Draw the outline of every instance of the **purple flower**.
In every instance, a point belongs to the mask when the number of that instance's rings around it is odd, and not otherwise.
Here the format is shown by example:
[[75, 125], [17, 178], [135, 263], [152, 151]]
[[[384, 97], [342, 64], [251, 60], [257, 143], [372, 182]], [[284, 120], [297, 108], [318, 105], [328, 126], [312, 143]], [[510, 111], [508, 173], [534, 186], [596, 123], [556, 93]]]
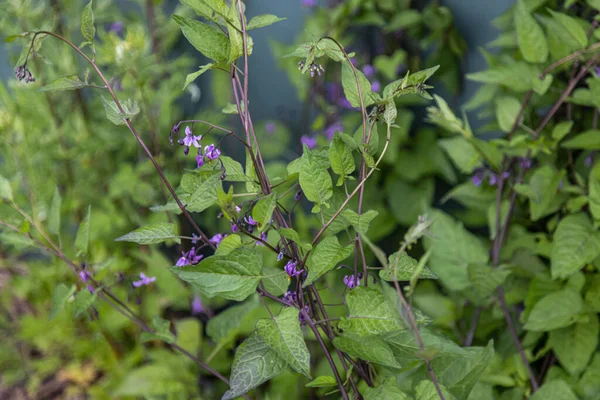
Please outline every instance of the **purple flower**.
[[[262, 241], [267, 242], [268, 238], [267, 232], [266, 231], [261, 233], [260, 237]], [[257, 242], [257, 245], [262, 246], [264, 246], [265, 245], [261, 242]]]
[[178, 143], [183, 146], [184, 146], [184, 153], [186, 156], [189, 152], [189, 147], [193, 145], [193, 146], [197, 148], [201, 148], [201, 144], [198, 142], [200, 141], [202, 137], [200, 136], [194, 136], [189, 126], [185, 128], [185, 137], [182, 138], [178, 140]]
[[239, 213], [242, 211], [241, 208], [242, 207], [236, 206], [235, 205], [235, 210], [238, 214]]
[[343, 99], [343, 93], [341, 85], [334, 83], [327, 83], [325, 86], [325, 96], [328, 101], [332, 103], [337, 103], [342, 97]]
[[181, 267], [189, 265], [193, 265], [197, 264], [202, 260], [203, 256], [204, 255], [195, 255], [196, 249], [197, 248], [193, 247], [187, 252], [182, 252], [182, 257], [177, 261], [176, 265], [177, 267]]
[[140, 274], [140, 280], [136, 281], [133, 282], [132, 285], [137, 288], [142, 286], [147, 285], [156, 281], [156, 277], [147, 277], [143, 272], [141, 273]]
[[296, 269], [297, 264], [296, 262], [291, 260], [286, 264], [285, 269], [284, 267], [286, 273], [291, 277], [292, 277], [300, 275], [303, 271], [303, 269], [299, 270]]
[[295, 201], [299, 201], [302, 195], [302, 190], [298, 190], [295, 194], [294, 197]]
[[277, 257], [277, 261], [281, 261], [283, 258], [284, 257], [283, 252], [279, 252], [278, 256]]
[[214, 244], [214, 245], [218, 247], [222, 241], [222, 240], [228, 235], [219, 233], [215, 235], [210, 239], [209, 238], [209, 242]]
[[471, 180], [474, 186], [479, 187], [483, 182], [484, 175], [485, 171], [483, 168], [478, 168], [475, 172], [471, 178]]
[[110, 27], [109, 32], [113, 32], [117, 34], [118, 35], [122, 34], [125, 24], [121, 21], [117, 21], [113, 23], [112, 23]]
[[352, 64], [352, 65], [356, 67], [358, 63], [355, 57], [352, 57], [350, 60]]
[[271, 134], [275, 132], [276, 126], [274, 122], [270, 121], [265, 124], [265, 129], [267, 133]]
[[257, 222], [251, 217], [253, 216], [248, 216], [250, 217], [246, 217], [245, 220], [246, 223], [251, 226], [256, 226], [257, 224]]
[[303, 135], [300, 140], [302, 144], [307, 146], [310, 149], [314, 149], [317, 145], [317, 140], [315, 137], [306, 135]]
[[239, 229], [239, 228], [235, 222], [233, 222], [232, 221], [231, 226], [232, 233], [237, 233]]
[[504, 172], [500, 175], [493, 173], [490, 175], [489, 179], [489, 183], [491, 186], [495, 186], [500, 180], [504, 181], [510, 177], [510, 175], [508, 172]]
[[305, 7], [314, 7], [316, 6], [318, 1], [316, 0], [302, 0], [302, 5]]
[[365, 77], [369, 78], [373, 76], [376, 72], [376, 68], [373, 66], [369, 64], [368, 64], [364, 66], [363, 65], [362, 72], [364, 73]]
[[86, 288], [91, 294], [94, 294], [95, 293], [95, 289], [92, 285], [88, 284], [87, 283]]
[[522, 157], [524, 158], [521, 158], [519, 163], [521, 168], [525, 170], [526, 170], [530, 169], [532, 164], [531, 159], [527, 157]]
[[83, 282], [87, 282], [89, 280], [90, 276], [90, 275], [87, 271], [83, 270], [79, 272], [79, 276], [80, 278]]
[[192, 244], [196, 244], [200, 239], [200, 237], [194, 233], [192, 235], [192, 241], [191, 239]]
[[362, 277], [362, 273], [357, 274], [359, 275], [346, 275], [343, 279], [344, 284], [350, 289], [352, 289], [358, 286], [360, 286], [360, 280]]
[[600, 67], [596, 66], [595, 68], [596, 76], [600, 77]]
[[325, 129], [324, 133], [328, 139], [329, 140], [331, 141], [336, 131], [341, 132], [343, 131], [343, 127], [342, 122], [338, 121], [330, 125]]
[[593, 165], [595, 156], [595, 152], [591, 152], [584, 160], [584, 165], [589, 168]]
[[379, 81], [375, 81], [371, 83], [371, 90], [374, 92], [379, 92], [381, 88], [381, 85]]
[[296, 293], [291, 291], [288, 291], [284, 294], [283, 299], [283, 300], [289, 303], [291, 303], [293, 304], [297, 302], [297, 295]]
[[192, 302], [192, 314], [194, 315], [198, 315], [204, 312], [205, 310], [200, 297], [199, 296], [195, 296]]
[[205, 147], [205, 154], [208, 159], [211, 160], [217, 159], [220, 155], [221, 154], [220, 150], [216, 148], [214, 144], [212, 144]]

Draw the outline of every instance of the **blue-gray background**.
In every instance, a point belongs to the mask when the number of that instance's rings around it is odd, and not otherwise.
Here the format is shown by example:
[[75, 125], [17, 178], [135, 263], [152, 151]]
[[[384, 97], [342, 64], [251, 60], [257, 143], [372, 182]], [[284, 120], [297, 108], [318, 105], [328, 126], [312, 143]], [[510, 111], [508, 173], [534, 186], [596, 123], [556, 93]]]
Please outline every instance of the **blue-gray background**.
[[[277, 119], [282, 111], [281, 105], [285, 104], [285, 112], [296, 116], [300, 111], [300, 104], [295, 95], [295, 91], [288, 81], [285, 74], [279, 70], [268, 45], [268, 40], [274, 38], [285, 43], [292, 43], [296, 35], [302, 28], [304, 18], [310, 15], [310, 10], [302, 6], [300, 0], [248, 0], [247, 5], [249, 15], [269, 13], [288, 18], [284, 22], [273, 25], [268, 29], [258, 30], [252, 35], [255, 43], [252, 59], [252, 68], [260, 73], [253, 74], [250, 84], [251, 104], [255, 105], [252, 111], [256, 120], [271, 118]], [[513, 0], [444, 0], [444, 4], [451, 8], [456, 21], [456, 25], [468, 43], [468, 52], [463, 63], [464, 71], [468, 73], [484, 69], [486, 65], [478, 49], [496, 37], [497, 31], [491, 24], [492, 20], [513, 5]], [[12, 66], [9, 64], [4, 43], [0, 43], [0, 77], [4, 82], [12, 76]], [[463, 92], [458, 100], [458, 105], [469, 98], [477, 88], [478, 84], [467, 81]]]

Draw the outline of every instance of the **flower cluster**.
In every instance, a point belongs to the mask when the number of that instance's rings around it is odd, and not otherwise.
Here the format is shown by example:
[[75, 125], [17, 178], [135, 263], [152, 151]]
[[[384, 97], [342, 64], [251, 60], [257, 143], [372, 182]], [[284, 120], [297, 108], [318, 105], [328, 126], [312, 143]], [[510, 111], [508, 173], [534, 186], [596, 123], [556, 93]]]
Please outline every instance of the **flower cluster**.
[[477, 168], [471, 178], [472, 184], [478, 187], [482, 185], [486, 176], [488, 179], [489, 185], [493, 186], [497, 185], [500, 180], [504, 181], [510, 178], [510, 173], [506, 171], [500, 173], [496, 173], [485, 168]]
[[288, 276], [293, 277], [297, 276], [303, 273], [303, 269], [298, 270], [297, 267], [297, 262], [290, 260], [286, 265], [284, 269]]
[[199, 151], [196, 157], [197, 165], [198, 169], [199, 168], [203, 166], [205, 162], [214, 160], [220, 157], [221, 153], [219, 149], [216, 148], [214, 144], [210, 144], [210, 145], [204, 147], [204, 154], [202, 154], [199, 149]]
[[[185, 129], [185, 136], [177, 140], [179, 144], [184, 147], [184, 154], [188, 156], [190, 147], [194, 147], [198, 149], [196, 157], [197, 167], [200, 168], [207, 162], [214, 160], [220, 157], [221, 153], [219, 149], [213, 144], [208, 145], [204, 147], [204, 154], [202, 151], [202, 135], [194, 135], [191, 128], [188, 125]], [[179, 124], [176, 124], [171, 131], [170, 140], [171, 144], [173, 142], [172, 138], [173, 134], [179, 135]]]
[[20, 81], [25, 80], [25, 83], [34, 82], [35, 82], [35, 78], [25, 65], [23, 65], [16, 68], [15, 73], [16, 78]]
[[[317, 64], [313, 62], [309, 65], [308, 70], [312, 79], [315, 75], [316, 74], [320, 76], [323, 72], [324, 74], [324, 69], [321, 64]], [[299, 61], [298, 66], [298, 70], [303, 70], [305, 67], [305, 62], [303, 61]]]
[[204, 255], [198, 254], [196, 254], [197, 248], [193, 247], [187, 252], [182, 252], [182, 257], [180, 257], [176, 264], [177, 267], [181, 267], [189, 265], [193, 265], [197, 264], [202, 260], [203, 256]]

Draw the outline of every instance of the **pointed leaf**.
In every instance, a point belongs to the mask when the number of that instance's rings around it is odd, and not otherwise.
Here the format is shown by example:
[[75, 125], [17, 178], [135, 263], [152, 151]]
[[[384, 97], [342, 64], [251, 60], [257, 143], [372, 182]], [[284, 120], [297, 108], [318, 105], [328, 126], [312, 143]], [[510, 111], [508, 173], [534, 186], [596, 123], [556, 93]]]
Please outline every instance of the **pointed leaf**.
[[529, 12], [523, 0], [518, 0], [515, 9], [515, 21], [518, 43], [521, 54], [525, 60], [531, 63], [542, 63], [546, 62], [549, 53], [547, 40], [541, 27], [533, 16]]
[[308, 271], [308, 275], [303, 284], [305, 288], [327, 272], [334, 268], [337, 264], [345, 259], [352, 254], [354, 248], [351, 244], [345, 247], [341, 246], [336, 236], [331, 236], [322, 240], [311, 253], [307, 261]]
[[75, 240], [75, 246], [77, 250], [78, 255], [87, 255], [88, 251], [89, 241], [89, 235], [91, 212], [91, 206], [88, 206], [88, 210], [84, 219], [81, 223], [78, 230]]

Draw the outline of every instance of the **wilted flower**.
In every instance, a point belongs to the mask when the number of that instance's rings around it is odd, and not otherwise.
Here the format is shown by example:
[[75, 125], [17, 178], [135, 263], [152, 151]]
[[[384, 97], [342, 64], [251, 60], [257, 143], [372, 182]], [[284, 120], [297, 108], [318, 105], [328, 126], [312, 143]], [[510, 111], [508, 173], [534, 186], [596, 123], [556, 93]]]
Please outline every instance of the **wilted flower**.
[[303, 135], [300, 140], [302, 144], [306, 145], [309, 149], [314, 149], [317, 145], [317, 139], [314, 137], [306, 135]]
[[25, 83], [34, 82], [35, 82], [35, 78], [25, 65], [20, 65], [22, 66], [17, 67], [15, 71], [15, 75], [18, 80], [20, 81], [24, 79]]
[[362, 273], [357, 274], [359, 275], [346, 275], [343, 279], [344, 284], [350, 289], [352, 289], [358, 286], [360, 286], [360, 281], [362, 277]]
[[201, 298], [199, 296], [195, 296], [192, 302], [192, 314], [194, 315], [198, 315], [204, 312], [204, 306], [203, 306]]
[[209, 242], [214, 244], [214, 245], [218, 247], [222, 241], [222, 240], [228, 235], [219, 233], [215, 235], [210, 239], [209, 238]]
[[137, 288], [142, 286], [147, 285], [156, 281], [156, 277], [147, 277], [143, 272], [141, 273], [140, 274], [140, 280], [136, 281], [133, 282], [132, 285]]
[[297, 270], [297, 263], [292, 260], [287, 263], [285, 267], [285, 271], [290, 277], [294, 277], [300, 275], [303, 271], [303, 269], [299, 270]]
[[363, 65], [362, 72], [364, 73], [365, 77], [369, 78], [373, 76], [376, 72], [376, 68], [373, 66], [369, 64], [368, 64], [364, 66]]
[[288, 291], [284, 294], [283, 299], [283, 300], [289, 303], [293, 303], [292, 304], [297, 302], [297, 295], [296, 293], [291, 291]]

